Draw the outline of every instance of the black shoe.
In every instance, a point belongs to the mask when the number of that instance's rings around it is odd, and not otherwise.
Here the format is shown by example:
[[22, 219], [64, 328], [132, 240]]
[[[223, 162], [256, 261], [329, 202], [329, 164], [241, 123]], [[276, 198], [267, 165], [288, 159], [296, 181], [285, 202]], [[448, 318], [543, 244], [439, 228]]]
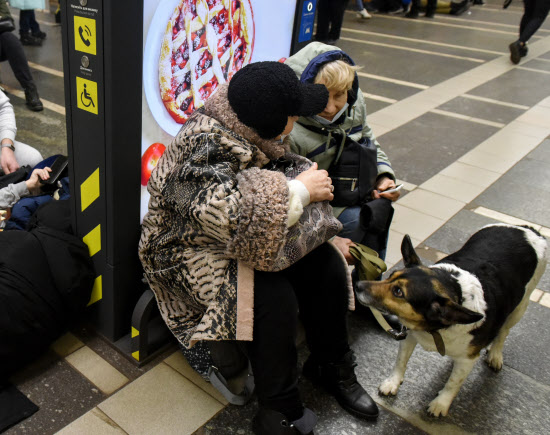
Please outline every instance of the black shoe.
[[473, 0], [473, 4], [476, 5], [485, 5], [485, 1], [483, 0]]
[[522, 45], [524, 46], [520, 46], [520, 55], [521, 57], [525, 57], [528, 53], [528, 48], [526, 44]]
[[409, 12], [405, 14], [405, 17], [408, 18], [415, 19], [419, 17], [419, 13], [416, 11], [414, 11], [410, 10]]
[[435, 12], [433, 11], [426, 11], [425, 16], [427, 18], [434, 18], [435, 14]]
[[450, 14], [453, 15], [460, 15], [467, 11], [469, 9], [470, 5], [469, 1], [467, 0], [463, 0], [463, 1], [459, 3], [451, 2], [450, 5]]
[[32, 111], [42, 111], [43, 109], [43, 105], [39, 97], [36, 87], [34, 85], [25, 89], [25, 95], [26, 103]]
[[313, 435], [313, 429], [317, 422], [317, 417], [312, 411], [307, 408], [304, 409], [304, 415], [298, 420], [291, 422], [281, 413], [270, 409], [260, 408], [253, 420], [252, 424], [253, 432], [258, 435]]
[[32, 33], [32, 36], [38, 39], [42, 40], [46, 39], [47, 36], [46, 33], [39, 30], [38, 32]]
[[521, 56], [521, 45], [519, 40], [514, 42], [509, 45], [510, 54], [510, 58], [512, 62], [512, 63], [517, 64], [520, 62]]
[[338, 39], [330, 39], [330, 38], [324, 42], [328, 45], [335, 45]]
[[20, 35], [20, 40], [22, 44], [22, 45], [31, 46], [41, 46], [42, 44], [42, 39], [37, 38], [30, 34], [26, 33]]
[[304, 376], [313, 382], [325, 388], [325, 390], [335, 397], [338, 402], [344, 409], [352, 414], [365, 419], [372, 420], [376, 419], [379, 415], [379, 411], [375, 402], [358, 382], [354, 370], [356, 366], [354, 352], [350, 350], [339, 362], [322, 364], [317, 363], [311, 355], [305, 363], [302, 372]]

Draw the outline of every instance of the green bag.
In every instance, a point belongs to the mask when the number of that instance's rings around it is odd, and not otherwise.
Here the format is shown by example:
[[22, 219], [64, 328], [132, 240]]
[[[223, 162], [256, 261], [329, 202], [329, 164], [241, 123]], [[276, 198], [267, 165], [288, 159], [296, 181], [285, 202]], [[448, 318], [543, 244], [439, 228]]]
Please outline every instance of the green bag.
[[349, 248], [349, 253], [359, 262], [356, 266], [359, 280], [363, 281], [366, 280], [376, 280], [381, 274], [387, 270], [387, 266], [383, 260], [381, 259], [376, 251], [362, 244], [356, 244]]

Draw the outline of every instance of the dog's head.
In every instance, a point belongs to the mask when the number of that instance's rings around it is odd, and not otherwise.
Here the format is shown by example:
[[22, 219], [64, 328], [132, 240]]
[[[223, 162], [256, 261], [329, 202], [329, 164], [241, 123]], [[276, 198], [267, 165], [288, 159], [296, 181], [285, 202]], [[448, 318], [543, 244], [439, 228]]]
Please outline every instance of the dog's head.
[[374, 307], [383, 312], [397, 315], [405, 326], [414, 330], [433, 331], [457, 324], [468, 324], [476, 322], [482, 319], [483, 315], [463, 307], [459, 303], [461, 292], [460, 285], [450, 272], [437, 268], [430, 268], [423, 266], [413, 247], [410, 237], [406, 235], [403, 240], [401, 247], [405, 268], [394, 272], [385, 281], [362, 281], [357, 284], [356, 291], [357, 298], [361, 304]]

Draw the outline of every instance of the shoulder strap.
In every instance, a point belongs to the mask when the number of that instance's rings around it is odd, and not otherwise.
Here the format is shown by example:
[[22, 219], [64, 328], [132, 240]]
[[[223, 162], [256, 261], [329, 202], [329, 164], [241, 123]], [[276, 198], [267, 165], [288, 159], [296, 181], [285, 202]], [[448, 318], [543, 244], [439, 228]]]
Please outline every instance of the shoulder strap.
[[211, 383], [225, 398], [230, 403], [236, 405], [244, 405], [249, 401], [253, 394], [255, 386], [251, 367], [249, 362], [247, 376], [242, 391], [239, 393], [234, 393], [229, 389], [228, 382], [218, 369], [216, 366], [211, 365], [208, 372], [208, 377]]
[[360, 244], [356, 244], [349, 248], [350, 253], [355, 259], [359, 261], [358, 274], [360, 280], [376, 280], [381, 274], [387, 270], [387, 267], [384, 261], [379, 257], [377, 252], [367, 246]]

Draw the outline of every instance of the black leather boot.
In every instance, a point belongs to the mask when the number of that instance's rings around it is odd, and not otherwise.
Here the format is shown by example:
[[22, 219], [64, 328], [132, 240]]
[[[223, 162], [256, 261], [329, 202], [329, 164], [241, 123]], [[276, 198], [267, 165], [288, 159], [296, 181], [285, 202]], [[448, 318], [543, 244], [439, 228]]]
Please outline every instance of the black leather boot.
[[317, 416], [309, 409], [305, 407], [303, 416], [299, 419], [291, 422], [281, 413], [274, 410], [264, 408], [260, 408], [253, 420], [253, 432], [257, 435], [313, 435], [313, 429], [317, 422]]
[[353, 351], [349, 350], [339, 362], [322, 364], [317, 363], [311, 355], [303, 366], [303, 375], [315, 383], [324, 387], [330, 394], [334, 396], [340, 405], [349, 412], [359, 417], [371, 420], [375, 419], [379, 416], [379, 411], [375, 402], [358, 382], [354, 370], [357, 365]]
[[43, 111], [43, 105], [40, 99], [35, 85], [29, 85], [25, 90], [25, 95], [26, 103], [32, 111]]

